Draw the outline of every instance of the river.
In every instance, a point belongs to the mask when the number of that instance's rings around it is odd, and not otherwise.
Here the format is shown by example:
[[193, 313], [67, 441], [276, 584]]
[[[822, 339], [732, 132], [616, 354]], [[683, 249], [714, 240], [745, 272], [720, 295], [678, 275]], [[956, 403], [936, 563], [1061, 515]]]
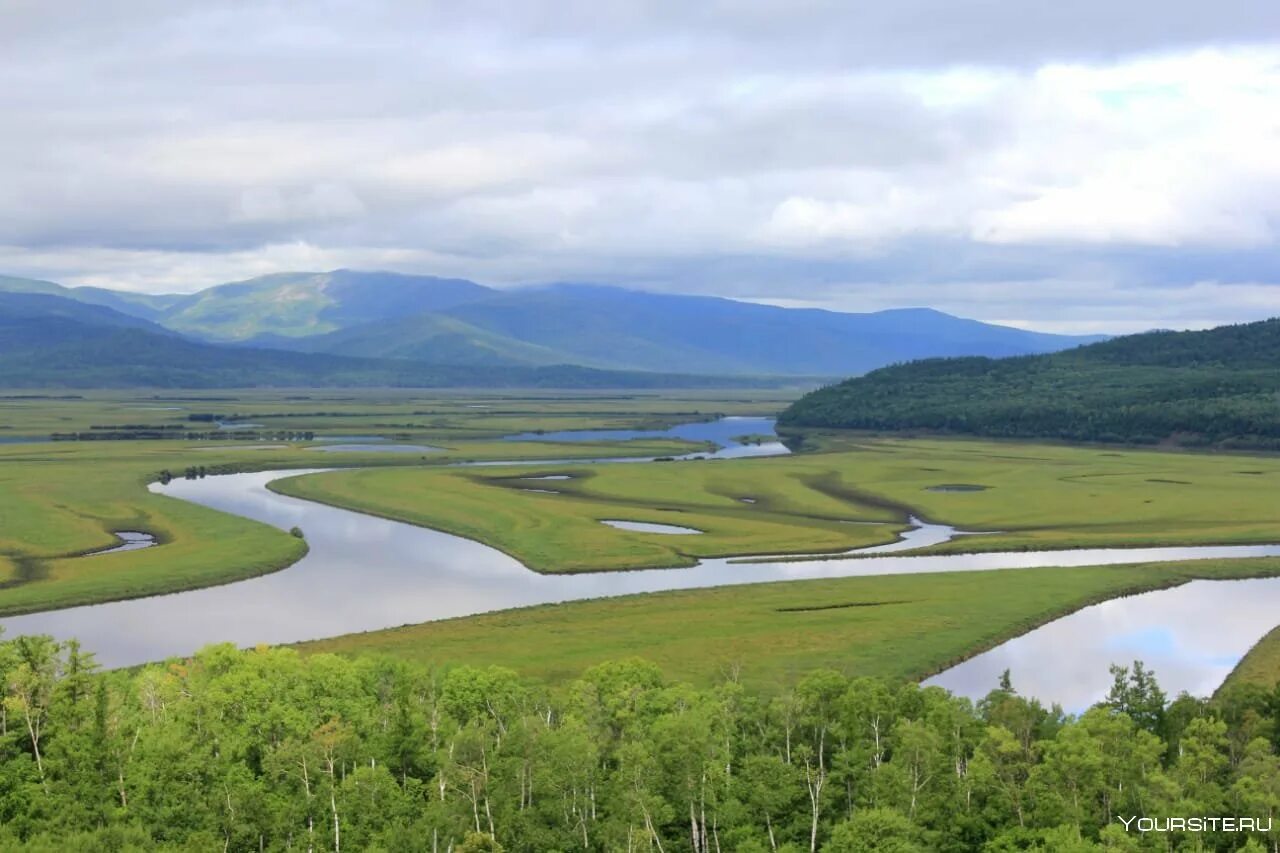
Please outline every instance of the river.
[[[77, 638], [108, 667], [124, 666], [190, 653], [209, 643], [279, 644], [532, 605], [659, 591], [770, 581], [894, 574], [1060, 567], [1216, 558], [1280, 556], [1280, 545], [1120, 548], [934, 555], [898, 554], [965, 533], [921, 521], [898, 542], [855, 551], [848, 558], [796, 562], [780, 556], [747, 563], [711, 558], [692, 568], [541, 576], [494, 548], [461, 537], [277, 494], [265, 488], [271, 480], [306, 473], [294, 470], [218, 476], [151, 485], [154, 491], [287, 529], [301, 527], [311, 551], [291, 567], [268, 575], [199, 590], [0, 619], [7, 635], [42, 633]], [[1206, 692], [1276, 620], [1280, 595], [1278, 580], [1200, 582], [1100, 605], [1030, 633], [940, 675], [931, 681], [976, 698], [991, 689], [1000, 671], [1009, 667], [1026, 692], [1076, 709], [1101, 696], [1109, 682], [1107, 664], [1141, 658], [1154, 665], [1166, 691]], [[1198, 600], [1213, 601], [1195, 618], [1187, 618], [1187, 607]], [[1156, 659], [1157, 644], [1170, 654]]]

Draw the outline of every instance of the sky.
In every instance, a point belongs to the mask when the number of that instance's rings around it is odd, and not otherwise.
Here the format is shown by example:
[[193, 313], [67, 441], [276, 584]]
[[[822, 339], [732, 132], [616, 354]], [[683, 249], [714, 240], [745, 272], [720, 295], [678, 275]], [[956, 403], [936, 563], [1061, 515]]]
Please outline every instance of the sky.
[[786, 0], [534, 0], [299, 2], [0, 0], [0, 273], [148, 292], [183, 292], [272, 272], [346, 267], [465, 277], [492, 285], [581, 281], [848, 311], [917, 306], [1048, 331], [1113, 333], [1154, 328], [1197, 328], [1280, 315], [1280, 4], [1270, 0]]

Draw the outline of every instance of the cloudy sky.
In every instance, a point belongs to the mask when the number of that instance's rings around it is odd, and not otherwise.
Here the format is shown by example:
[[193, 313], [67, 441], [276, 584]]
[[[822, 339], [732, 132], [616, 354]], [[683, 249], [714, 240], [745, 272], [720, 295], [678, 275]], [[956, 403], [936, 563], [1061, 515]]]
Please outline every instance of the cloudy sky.
[[572, 279], [856, 311], [915, 304], [1053, 331], [1109, 331], [1202, 326], [1280, 314], [1280, 3], [1269, 0], [702, 0], [235, 2], [0, 0], [0, 273], [148, 291], [185, 291], [266, 272], [344, 267], [464, 276], [495, 285]]

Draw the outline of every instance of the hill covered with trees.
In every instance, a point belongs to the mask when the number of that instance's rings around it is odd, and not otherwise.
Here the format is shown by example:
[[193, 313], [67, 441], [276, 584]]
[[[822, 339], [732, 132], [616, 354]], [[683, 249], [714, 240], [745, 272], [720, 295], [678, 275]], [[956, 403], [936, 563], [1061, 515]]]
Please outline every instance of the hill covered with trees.
[[1193, 332], [1157, 332], [1128, 336], [1052, 354], [997, 359], [983, 358], [930, 359], [887, 367], [808, 394], [789, 407], [778, 420], [782, 426], [844, 428], [883, 431], [920, 430], [997, 437], [1019, 437], [1145, 444], [1168, 442], [1182, 445], [1280, 449], [1280, 317], [1264, 321]]
[[[961, 853], [965, 851], [1245, 850], [1262, 853], [1280, 841], [1280, 768], [1277, 694], [1248, 684], [1208, 701], [1182, 696], [1170, 703], [1143, 667], [1118, 668], [1107, 700], [1075, 719], [1021, 697], [1005, 682], [976, 705], [937, 688], [815, 671], [775, 696], [753, 694], [732, 680], [705, 689], [668, 681], [655, 666], [636, 660], [598, 665], [561, 688], [531, 683], [502, 668], [431, 670], [393, 659], [302, 656], [292, 650], [209, 647], [194, 658], [100, 674], [82, 649], [41, 636], [0, 642], [5, 714], [0, 719], [0, 847], [7, 851], [285, 851], [660, 851]], [[1139, 832], [1136, 819], [1229, 815], [1261, 821], [1264, 831]]]

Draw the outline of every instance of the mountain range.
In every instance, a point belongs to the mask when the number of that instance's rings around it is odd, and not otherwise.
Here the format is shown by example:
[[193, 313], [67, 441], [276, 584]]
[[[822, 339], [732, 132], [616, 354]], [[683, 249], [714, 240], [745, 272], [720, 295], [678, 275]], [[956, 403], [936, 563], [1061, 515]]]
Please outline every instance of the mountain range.
[[224, 388], [253, 387], [463, 387], [616, 388], [776, 387], [779, 380], [738, 376], [730, 377], [635, 371], [612, 371], [574, 365], [534, 366], [512, 365], [493, 366], [432, 363], [403, 359], [377, 359], [283, 351], [266, 348], [221, 345], [192, 340], [153, 323], [111, 309], [45, 293], [0, 292], [0, 388], [111, 388], [134, 387]]
[[[40, 304], [62, 321], [47, 328], [48, 334], [70, 322], [113, 328], [117, 342], [123, 328], [167, 340], [166, 347], [200, 346], [204, 362], [227, 362], [238, 372], [246, 357], [229, 351], [252, 349], [256, 360], [314, 374], [322, 364], [335, 371], [371, 369], [369, 362], [384, 362], [376, 370], [404, 374], [407, 362], [453, 368], [542, 369], [569, 365], [601, 371], [752, 377], [815, 377], [859, 374], [892, 363], [930, 357], [964, 355], [1000, 356], [1058, 351], [1098, 339], [1039, 333], [959, 318], [926, 308], [859, 313], [784, 308], [713, 297], [671, 295], [592, 285], [564, 284], [496, 289], [465, 280], [391, 273], [338, 270], [324, 273], [282, 273], [216, 286], [191, 294], [139, 294], [92, 287], [70, 288], [44, 281], [0, 276], [0, 293], [36, 295], [99, 310], [91, 316], [47, 301]], [[0, 305], [0, 312], [20, 310], [13, 300]], [[134, 346], [130, 365], [146, 360]], [[27, 323], [36, 304], [26, 302]]]

